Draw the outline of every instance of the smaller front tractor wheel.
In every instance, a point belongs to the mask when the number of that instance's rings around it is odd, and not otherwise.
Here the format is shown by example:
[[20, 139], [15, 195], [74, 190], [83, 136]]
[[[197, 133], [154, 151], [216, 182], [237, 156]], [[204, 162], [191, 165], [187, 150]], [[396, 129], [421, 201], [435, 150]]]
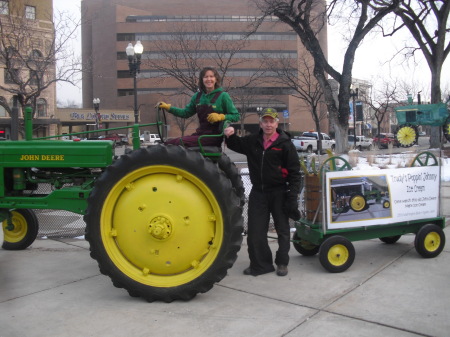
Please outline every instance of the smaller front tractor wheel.
[[442, 251], [445, 245], [445, 235], [441, 227], [434, 224], [427, 224], [420, 228], [415, 238], [415, 249], [422, 257], [427, 258], [432, 258], [438, 256]]
[[319, 251], [320, 246], [318, 245], [313, 244], [307, 241], [303, 240], [298, 236], [297, 231], [293, 233], [293, 245], [297, 252], [303, 255], [304, 256], [312, 256], [316, 255]]
[[353, 244], [349, 240], [344, 237], [340, 236], [331, 236], [324, 241], [320, 246], [319, 257], [320, 262], [324, 268], [328, 271], [333, 273], [337, 273], [342, 272], [346, 270], [353, 264], [355, 256], [355, 252]]
[[4, 239], [2, 248], [6, 250], [23, 250], [30, 246], [36, 238], [39, 230], [38, 220], [34, 212], [30, 209], [16, 209], [11, 211], [11, 215], [10, 220], [4, 220], [2, 223], [2, 229], [4, 233]]

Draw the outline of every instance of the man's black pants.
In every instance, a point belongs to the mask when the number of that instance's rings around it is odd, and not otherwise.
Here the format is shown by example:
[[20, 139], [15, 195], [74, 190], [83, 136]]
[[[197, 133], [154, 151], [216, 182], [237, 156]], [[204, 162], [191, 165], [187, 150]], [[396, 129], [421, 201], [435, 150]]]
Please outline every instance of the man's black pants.
[[253, 188], [249, 196], [248, 215], [248, 235], [247, 240], [250, 263], [250, 267], [255, 274], [261, 274], [274, 271], [272, 253], [268, 243], [267, 235], [269, 227], [270, 215], [272, 216], [277, 234], [279, 247], [275, 257], [275, 265], [288, 265], [289, 261], [290, 237], [290, 232], [289, 219], [282, 209], [285, 201], [285, 188], [268, 192], [263, 192], [257, 189]]

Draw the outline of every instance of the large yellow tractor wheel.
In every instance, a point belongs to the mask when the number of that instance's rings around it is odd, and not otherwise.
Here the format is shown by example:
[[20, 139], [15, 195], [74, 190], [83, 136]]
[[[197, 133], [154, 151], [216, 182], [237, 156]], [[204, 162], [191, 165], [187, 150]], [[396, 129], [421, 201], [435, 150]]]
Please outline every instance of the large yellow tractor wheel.
[[97, 181], [88, 201], [88, 208], [85, 216], [86, 226], [86, 238], [90, 244], [91, 256], [98, 261], [101, 272], [109, 276], [116, 287], [125, 288], [131, 296], [140, 296], [149, 301], [161, 301], [170, 302], [178, 299], [187, 300], [212, 288], [214, 284], [223, 278], [236, 259], [242, 240], [243, 222], [240, 201], [227, 177], [213, 162], [202, 157], [199, 153], [176, 146], [155, 145], [151, 147], [139, 149], [123, 156], [106, 169]]

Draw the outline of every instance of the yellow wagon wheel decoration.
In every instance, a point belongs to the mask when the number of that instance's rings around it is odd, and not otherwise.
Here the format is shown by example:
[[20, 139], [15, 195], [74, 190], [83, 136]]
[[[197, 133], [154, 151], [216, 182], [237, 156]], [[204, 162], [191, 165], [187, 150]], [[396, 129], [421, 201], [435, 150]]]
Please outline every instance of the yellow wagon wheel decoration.
[[400, 147], [410, 147], [418, 143], [418, 134], [416, 126], [409, 124], [405, 124], [400, 126], [399, 127], [395, 133], [395, 137]]

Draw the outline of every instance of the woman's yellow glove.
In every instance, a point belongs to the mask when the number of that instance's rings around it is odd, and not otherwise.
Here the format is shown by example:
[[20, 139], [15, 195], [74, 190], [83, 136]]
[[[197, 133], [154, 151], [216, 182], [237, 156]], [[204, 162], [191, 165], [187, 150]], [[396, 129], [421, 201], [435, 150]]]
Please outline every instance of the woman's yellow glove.
[[219, 122], [225, 120], [225, 116], [224, 114], [220, 114], [215, 112], [211, 112], [207, 117], [207, 121], [211, 123], [214, 123]]
[[156, 107], [161, 108], [165, 110], [169, 111], [170, 107], [171, 109], [171, 104], [170, 104], [163, 102], [158, 102], [156, 106]]

